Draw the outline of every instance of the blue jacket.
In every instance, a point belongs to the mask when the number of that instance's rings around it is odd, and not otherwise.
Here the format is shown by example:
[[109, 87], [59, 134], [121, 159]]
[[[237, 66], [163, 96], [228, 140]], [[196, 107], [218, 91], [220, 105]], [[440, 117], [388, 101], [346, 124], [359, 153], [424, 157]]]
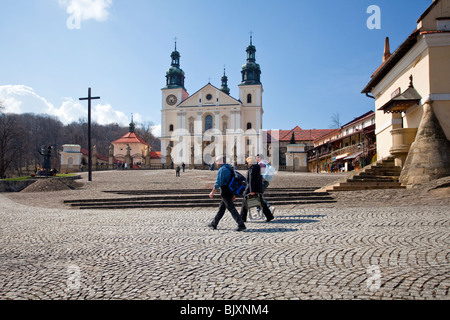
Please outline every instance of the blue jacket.
[[216, 181], [214, 187], [217, 191], [220, 187], [227, 185], [231, 182], [232, 176], [232, 172], [234, 172], [230, 165], [226, 164], [222, 165], [218, 172]]

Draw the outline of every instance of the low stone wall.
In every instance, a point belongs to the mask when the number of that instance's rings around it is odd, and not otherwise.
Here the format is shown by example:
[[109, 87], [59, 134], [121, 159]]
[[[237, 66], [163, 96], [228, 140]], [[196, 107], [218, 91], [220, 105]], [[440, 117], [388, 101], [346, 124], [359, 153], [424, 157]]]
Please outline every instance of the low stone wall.
[[35, 179], [31, 180], [30, 178], [30, 180], [18, 181], [0, 181], [0, 193], [7, 192], [19, 192], [26, 188], [38, 180]]
[[[39, 179], [28, 179], [30, 180], [16, 181], [4, 181], [0, 180], [0, 193], [11, 192], [19, 192], [23, 190], [29, 186], [37, 181]], [[77, 175], [78, 176], [68, 177], [57, 178], [55, 179], [68, 180], [74, 180], [81, 179], [81, 176]], [[47, 178], [42, 178], [45, 179]]]

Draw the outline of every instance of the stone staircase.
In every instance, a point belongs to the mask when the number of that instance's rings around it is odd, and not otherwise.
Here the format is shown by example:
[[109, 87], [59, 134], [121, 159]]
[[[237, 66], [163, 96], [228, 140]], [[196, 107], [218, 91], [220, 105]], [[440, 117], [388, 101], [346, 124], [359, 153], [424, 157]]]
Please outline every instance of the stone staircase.
[[[207, 189], [199, 189], [197, 190], [146, 190], [124, 191], [105, 191], [105, 193], [116, 195], [106, 198], [71, 200], [67, 200], [63, 202], [74, 209], [122, 209], [145, 208], [210, 208], [214, 207], [217, 208], [221, 200], [218, 194], [212, 200], [208, 196], [211, 190]], [[265, 198], [272, 206], [283, 205], [302, 205], [322, 203], [334, 203], [337, 201], [327, 192], [315, 192], [315, 188], [269, 188], [265, 194]], [[237, 198], [235, 203], [239, 208], [242, 202], [242, 198]]]
[[367, 166], [361, 170], [351, 174], [341, 181], [317, 190], [318, 192], [341, 191], [354, 191], [359, 190], [382, 189], [402, 189], [406, 188], [399, 183], [399, 178], [402, 169], [394, 164], [394, 158], [388, 158], [379, 161], [371, 165]]

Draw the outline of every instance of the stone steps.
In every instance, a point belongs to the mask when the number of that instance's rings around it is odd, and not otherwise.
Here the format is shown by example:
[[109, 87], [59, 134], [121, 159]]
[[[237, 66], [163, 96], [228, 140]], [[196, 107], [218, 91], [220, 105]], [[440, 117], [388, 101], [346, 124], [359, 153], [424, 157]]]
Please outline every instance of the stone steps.
[[383, 189], [402, 189], [406, 188], [399, 183], [399, 177], [401, 173], [401, 168], [396, 166], [395, 167], [394, 159], [388, 158], [377, 162], [364, 168], [360, 171], [353, 174], [341, 181], [337, 183], [318, 190], [319, 191], [353, 191], [360, 190]]
[[[119, 195], [128, 195], [128, 197], [70, 200], [63, 201], [64, 203], [73, 208], [84, 209], [119, 209], [142, 208], [172, 208], [217, 207], [221, 200], [218, 194], [212, 200], [208, 197], [210, 190], [142, 190], [140, 191], [109, 191], [106, 193], [115, 193]], [[286, 189], [270, 189], [265, 192], [265, 199], [272, 205], [297, 205], [323, 203], [333, 203], [337, 201], [326, 192], [313, 192], [314, 188], [290, 188]], [[239, 208], [242, 202], [242, 198], [237, 198], [235, 202]], [[146, 196], [133, 196], [144, 194]]]

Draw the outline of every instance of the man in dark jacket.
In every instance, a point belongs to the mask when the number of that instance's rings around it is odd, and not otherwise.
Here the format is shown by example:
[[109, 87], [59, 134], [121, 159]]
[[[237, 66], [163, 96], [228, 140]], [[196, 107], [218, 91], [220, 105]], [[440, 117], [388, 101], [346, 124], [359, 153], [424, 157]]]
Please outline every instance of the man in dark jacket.
[[[263, 185], [261, 173], [261, 168], [256, 161], [255, 157], [248, 157], [246, 160], [250, 167], [247, 174], [247, 186], [244, 192], [244, 196], [241, 209], [240, 216], [245, 223], [247, 219], [248, 210], [245, 205], [245, 196], [249, 194], [251, 195], [262, 194], [263, 192]], [[262, 205], [263, 212], [266, 217], [266, 222], [273, 221], [274, 217], [267, 205], [263, 200]]]
[[222, 199], [220, 204], [219, 209], [214, 219], [208, 226], [213, 229], [217, 229], [217, 226], [224, 215], [226, 210], [230, 211], [231, 215], [238, 225], [237, 229], [234, 231], [241, 231], [246, 230], [245, 225], [240, 216], [234, 204], [235, 197], [231, 190], [228, 187], [234, 174], [234, 170], [232, 169], [230, 165], [226, 164], [226, 157], [218, 157], [216, 160], [217, 165], [223, 164], [219, 170], [217, 176], [216, 182], [209, 196], [212, 200], [216, 191], [220, 189]]

